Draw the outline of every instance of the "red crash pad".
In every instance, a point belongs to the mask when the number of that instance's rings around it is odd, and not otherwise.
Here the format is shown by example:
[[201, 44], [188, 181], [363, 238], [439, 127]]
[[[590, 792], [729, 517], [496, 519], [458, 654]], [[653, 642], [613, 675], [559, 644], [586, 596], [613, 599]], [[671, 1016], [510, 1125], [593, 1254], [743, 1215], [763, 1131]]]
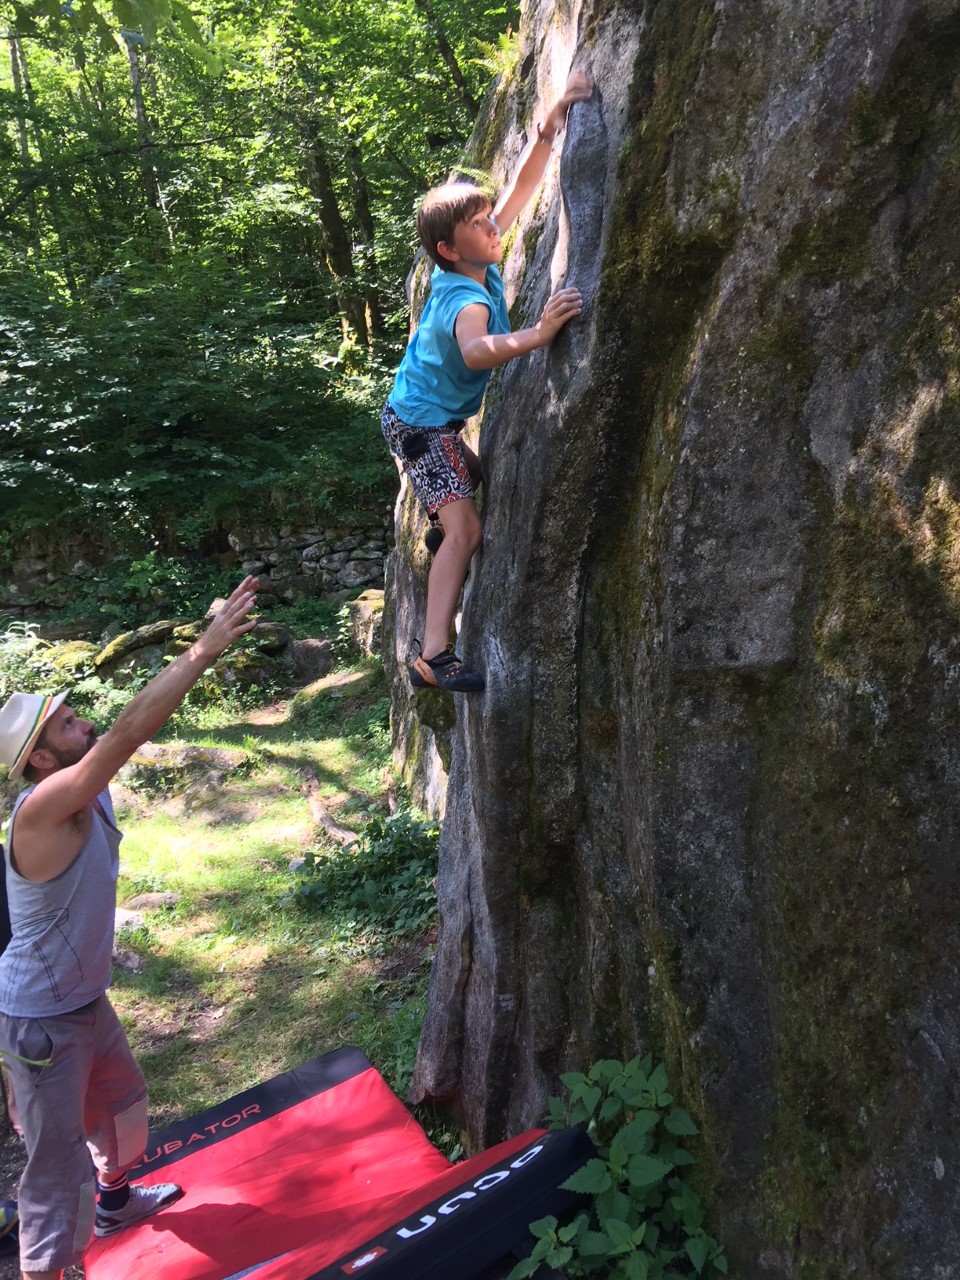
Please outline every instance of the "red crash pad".
[[377, 1280], [468, 1280], [528, 1238], [526, 1224], [548, 1212], [562, 1213], [575, 1199], [558, 1186], [594, 1152], [580, 1131], [531, 1131], [454, 1167], [431, 1145], [424, 1132], [359, 1051], [345, 1048], [308, 1063], [152, 1137], [140, 1167], [131, 1176], [146, 1183], [176, 1181], [184, 1188], [183, 1198], [146, 1221], [93, 1244], [84, 1262], [88, 1280], [235, 1280], [325, 1280], [363, 1273]]

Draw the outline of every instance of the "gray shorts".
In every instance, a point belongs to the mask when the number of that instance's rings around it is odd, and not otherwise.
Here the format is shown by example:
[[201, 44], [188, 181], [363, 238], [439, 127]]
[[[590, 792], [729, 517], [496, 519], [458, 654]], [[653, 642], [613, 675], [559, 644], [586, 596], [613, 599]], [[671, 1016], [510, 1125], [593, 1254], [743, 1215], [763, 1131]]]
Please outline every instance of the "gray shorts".
[[32, 1060], [51, 1059], [49, 1067], [30, 1067], [11, 1058], [8, 1066], [29, 1157], [19, 1187], [20, 1263], [22, 1271], [52, 1271], [76, 1264], [92, 1239], [95, 1210], [95, 1170], [113, 1175], [136, 1165], [144, 1151], [147, 1134], [147, 1093], [145, 1081], [114, 1010], [105, 994], [79, 1010], [46, 1018], [22, 1018], [0, 1014], [0, 1046]]
[[454, 420], [439, 428], [419, 428], [403, 422], [388, 403], [384, 407], [381, 420], [382, 432], [392, 453], [399, 459], [416, 495], [432, 520], [441, 508], [451, 502], [474, 497], [474, 490], [460, 434], [465, 423], [461, 420]]

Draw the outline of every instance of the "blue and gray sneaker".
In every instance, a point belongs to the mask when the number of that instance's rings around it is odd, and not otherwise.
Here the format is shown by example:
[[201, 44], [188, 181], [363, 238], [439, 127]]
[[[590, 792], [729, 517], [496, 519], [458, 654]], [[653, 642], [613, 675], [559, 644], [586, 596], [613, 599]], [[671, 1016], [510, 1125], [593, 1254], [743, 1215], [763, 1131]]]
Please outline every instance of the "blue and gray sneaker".
[[163, 1183], [152, 1185], [129, 1185], [130, 1197], [121, 1209], [108, 1211], [97, 1205], [94, 1235], [99, 1238], [109, 1236], [148, 1217], [182, 1197], [182, 1188], [175, 1184]]

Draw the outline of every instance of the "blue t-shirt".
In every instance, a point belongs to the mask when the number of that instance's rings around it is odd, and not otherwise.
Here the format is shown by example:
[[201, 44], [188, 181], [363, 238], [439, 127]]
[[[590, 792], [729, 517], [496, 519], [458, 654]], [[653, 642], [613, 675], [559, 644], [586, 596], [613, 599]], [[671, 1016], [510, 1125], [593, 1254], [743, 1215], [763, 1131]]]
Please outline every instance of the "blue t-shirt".
[[467, 418], [478, 412], [491, 370], [471, 371], [465, 364], [454, 333], [455, 322], [460, 311], [470, 304], [481, 303], [489, 308], [488, 333], [509, 334], [510, 328], [502, 278], [497, 266], [487, 267], [486, 287], [466, 276], [435, 268], [431, 278], [431, 293], [424, 309], [420, 323], [404, 354], [389, 401], [399, 418], [411, 425], [421, 427], [441, 427], [451, 420]]

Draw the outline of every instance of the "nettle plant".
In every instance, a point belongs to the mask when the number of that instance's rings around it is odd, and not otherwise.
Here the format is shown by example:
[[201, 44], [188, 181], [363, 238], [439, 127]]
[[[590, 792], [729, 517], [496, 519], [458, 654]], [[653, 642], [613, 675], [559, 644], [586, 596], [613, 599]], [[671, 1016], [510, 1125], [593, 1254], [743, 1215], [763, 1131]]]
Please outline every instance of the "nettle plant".
[[562, 1269], [566, 1277], [601, 1276], [608, 1280], [682, 1280], [693, 1275], [709, 1280], [728, 1272], [721, 1245], [704, 1230], [704, 1213], [697, 1194], [681, 1180], [678, 1171], [695, 1160], [676, 1140], [699, 1133], [687, 1111], [673, 1105], [666, 1070], [649, 1056], [628, 1061], [604, 1060], [596, 1063], [586, 1075], [575, 1071], [560, 1076], [570, 1095], [567, 1102], [551, 1098], [547, 1120], [551, 1128], [585, 1125], [598, 1154], [563, 1184], [563, 1188], [590, 1197], [589, 1207], [563, 1226], [552, 1215], [533, 1223], [530, 1229], [537, 1242], [531, 1255], [514, 1268], [508, 1280], [534, 1276], [542, 1266]]

